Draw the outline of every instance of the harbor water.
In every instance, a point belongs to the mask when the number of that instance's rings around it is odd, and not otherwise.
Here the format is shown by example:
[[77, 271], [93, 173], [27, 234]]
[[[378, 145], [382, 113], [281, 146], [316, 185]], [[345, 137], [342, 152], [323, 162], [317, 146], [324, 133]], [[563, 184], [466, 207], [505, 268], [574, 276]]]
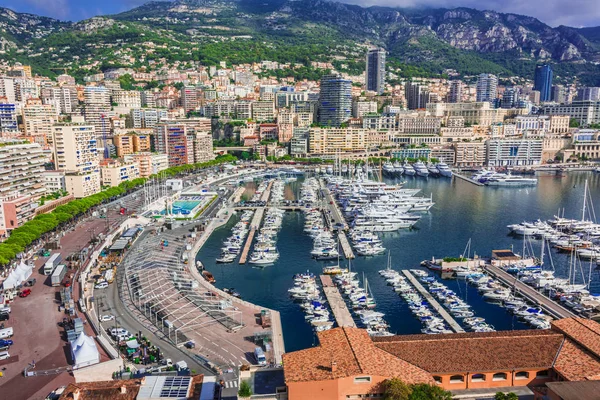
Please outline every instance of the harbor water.
[[[410, 230], [382, 234], [383, 246], [391, 252], [392, 267], [396, 270], [418, 268], [421, 261], [432, 258], [457, 257], [464, 254], [466, 244], [471, 238], [471, 254], [489, 257], [494, 249], [512, 249], [519, 254], [523, 252], [524, 242], [526, 255], [540, 255], [542, 241], [508, 235], [507, 225], [527, 221], [550, 219], [559, 212], [568, 218], [581, 218], [584, 199], [584, 186], [587, 179], [591, 198], [600, 203], [600, 173], [583, 172], [564, 175], [540, 174], [538, 186], [522, 188], [481, 187], [459, 179], [408, 177], [386, 181], [391, 183], [406, 181], [405, 188], [421, 188], [421, 196], [432, 195], [436, 205]], [[254, 267], [250, 264], [216, 264], [215, 260], [220, 254], [222, 241], [230, 235], [231, 227], [239, 220], [234, 215], [228, 224], [215, 231], [200, 251], [197, 257], [214, 276], [218, 288], [234, 288], [247, 301], [280, 311], [286, 351], [292, 351], [316, 345], [316, 338], [301, 309], [289, 296], [287, 291], [293, 284], [293, 275], [305, 271], [320, 274], [325, 263], [311, 259], [312, 239], [303, 232], [304, 218], [302, 212], [289, 212], [284, 215], [283, 223], [277, 242], [280, 257], [275, 264], [262, 268]], [[390, 325], [390, 332], [400, 334], [420, 334], [421, 323], [412, 316], [406, 303], [392, 289], [377, 272], [388, 264], [386, 255], [372, 257], [357, 257], [352, 263], [352, 269], [362, 281], [363, 273], [369, 282], [369, 287], [377, 303], [376, 310], [385, 313], [385, 319]], [[485, 302], [475, 287], [469, 285], [463, 280], [443, 280], [445, 284], [469, 303], [476, 316], [482, 317], [497, 330], [529, 329], [529, 326], [519, 321], [500, 306]], [[557, 277], [569, 277], [569, 256], [552, 250], [549, 255], [547, 250], [544, 268], [555, 268]], [[600, 273], [587, 262], [577, 263], [575, 270], [578, 284], [591, 275], [590, 293], [600, 293]], [[287, 191], [297, 193], [301, 184], [300, 180], [289, 184]]]

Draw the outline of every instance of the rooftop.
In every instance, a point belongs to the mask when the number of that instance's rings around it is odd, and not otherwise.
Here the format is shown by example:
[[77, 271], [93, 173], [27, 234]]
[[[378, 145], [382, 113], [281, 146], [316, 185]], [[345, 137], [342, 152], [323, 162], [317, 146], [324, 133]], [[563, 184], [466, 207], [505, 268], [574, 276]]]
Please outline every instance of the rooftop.
[[564, 400], [597, 400], [600, 389], [600, 381], [587, 381], [585, 382], [552, 382], [546, 383], [546, 386], [554, 393]]
[[518, 370], [551, 368], [564, 339], [562, 334], [549, 330], [525, 330], [523, 331], [505, 331], [485, 333], [472, 333], [429, 335], [415, 335], [380, 337], [373, 338], [375, 346], [431, 373], [449, 373], [469, 371], [483, 372], [513, 369]]
[[420, 368], [383, 351], [377, 348], [365, 330], [345, 327], [317, 333], [321, 346], [284, 354], [283, 359], [285, 379], [286, 383], [319, 380], [330, 380], [364, 374], [375, 375], [397, 376], [407, 383], [433, 382], [432, 377], [426, 372]]

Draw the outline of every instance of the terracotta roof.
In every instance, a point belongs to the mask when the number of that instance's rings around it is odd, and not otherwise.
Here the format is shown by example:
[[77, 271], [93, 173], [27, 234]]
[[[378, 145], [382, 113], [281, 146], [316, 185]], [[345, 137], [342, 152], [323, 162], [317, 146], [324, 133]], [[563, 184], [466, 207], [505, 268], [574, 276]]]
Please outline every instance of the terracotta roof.
[[571, 381], [592, 380], [596, 380], [600, 379], [600, 360], [591, 353], [568, 337], [564, 342], [562, 347], [554, 364], [554, 369], [566, 379]]
[[109, 381], [85, 382], [74, 384], [69, 384], [59, 398], [59, 400], [69, 400], [77, 398], [79, 400], [135, 400], [142, 384], [142, 380], [138, 379], [132, 380], [121, 380]]
[[335, 379], [364, 374], [380, 376], [396, 376], [408, 383], [429, 382], [434, 383], [431, 375], [419, 368], [403, 360], [397, 358], [377, 348], [365, 330], [355, 328], [343, 327], [321, 332], [318, 335], [320, 346], [314, 348], [283, 354], [284, 373], [286, 382], [314, 381]]
[[372, 338], [376, 346], [431, 373], [478, 372], [543, 368], [551, 368], [564, 339], [562, 334], [548, 330], [525, 330], [483, 333], [471, 333], [432, 335], [416, 335], [381, 337]]
[[552, 382], [546, 383], [546, 386], [554, 393], [564, 400], [597, 400], [600, 392], [600, 381], [588, 381], [586, 382]]
[[581, 318], [567, 318], [565, 319], [557, 320], [552, 322], [553, 329], [563, 333], [576, 342], [598, 357], [600, 357], [600, 326], [597, 322]]

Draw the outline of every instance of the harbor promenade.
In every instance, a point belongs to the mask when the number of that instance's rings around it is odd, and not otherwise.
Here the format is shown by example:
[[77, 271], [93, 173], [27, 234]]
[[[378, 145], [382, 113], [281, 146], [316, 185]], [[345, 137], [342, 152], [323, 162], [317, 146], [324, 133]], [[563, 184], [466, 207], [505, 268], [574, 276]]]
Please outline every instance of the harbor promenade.
[[434, 310], [445, 320], [453, 331], [457, 333], [464, 333], [464, 330], [452, 317], [437, 301], [421, 284], [412, 274], [409, 270], [402, 270], [403, 273], [411, 283], [429, 303]]
[[577, 317], [577, 315], [567, 309], [544, 295], [538, 292], [533, 288], [520, 281], [514, 276], [499, 268], [494, 266], [486, 265], [485, 269], [488, 273], [505, 284], [519, 294], [538, 305], [548, 314], [559, 319]]
[[320, 279], [323, 286], [323, 290], [338, 326], [341, 327], [357, 327], [337, 287], [333, 283], [331, 276], [327, 275], [321, 275]]
[[453, 177], [455, 177], [471, 183], [476, 185], [477, 186], [485, 186], [483, 183], [479, 182], [460, 174], [455, 172], [453, 172]]

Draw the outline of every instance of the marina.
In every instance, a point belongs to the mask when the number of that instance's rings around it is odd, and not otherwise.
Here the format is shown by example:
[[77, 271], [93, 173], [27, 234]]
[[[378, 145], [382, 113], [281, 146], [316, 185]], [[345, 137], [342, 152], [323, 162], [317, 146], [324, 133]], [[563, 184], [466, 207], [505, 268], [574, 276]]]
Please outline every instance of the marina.
[[[473, 250], [480, 254], [491, 254], [492, 250], [500, 248], [523, 248], [523, 238], [508, 233], [506, 226], [517, 221], [527, 221], [533, 218], [552, 219], [559, 209], [565, 209], [566, 218], [581, 218], [585, 180], [589, 181], [588, 191], [596, 199], [600, 194], [600, 175], [588, 171], [560, 176], [548, 173], [538, 174], [539, 183], [536, 187], [503, 189], [479, 187], [460, 179], [454, 180], [431, 177], [403, 176], [399, 178], [384, 178], [391, 185], [404, 182], [402, 188], [418, 191], [428, 199], [432, 193], [436, 204], [429, 212], [418, 214], [421, 218], [413, 229], [378, 234], [383, 247], [387, 249], [399, 267], [395, 267], [398, 271], [417, 268], [423, 259], [452, 254], [459, 255], [469, 238], [473, 238]], [[213, 260], [218, 256], [222, 240], [231, 235], [231, 230], [239, 218], [238, 214], [210, 237], [198, 256], [215, 276], [217, 287], [235, 287], [244, 299], [280, 311], [286, 346], [290, 351], [310, 347], [315, 343], [314, 328], [305, 322], [305, 315], [300, 307], [290, 299], [287, 290], [290, 286], [289, 276], [308, 270], [317, 276], [321, 275], [328, 262], [315, 260], [310, 254], [314, 246], [313, 238], [304, 233], [306, 206], [294, 205], [303, 212], [285, 212], [278, 240], [279, 260], [269, 268], [234, 268], [215, 264]], [[377, 298], [377, 311], [385, 314], [389, 332], [401, 334], [420, 333], [423, 328], [422, 323], [415, 318], [408, 307], [377, 273], [385, 262], [381, 256], [371, 257], [357, 256], [352, 262], [352, 270], [369, 279], [369, 290]], [[467, 284], [464, 279], [441, 280], [449, 288], [468, 300], [472, 312], [497, 330], [530, 329], [532, 325], [506, 307], [485, 299], [476, 284]], [[570, 254], [552, 248], [552, 258], [556, 277], [568, 278]], [[592, 269], [589, 291], [597, 294], [600, 290], [600, 276], [596, 269]], [[301, 186], [308, 178], [286, 184], [300, 201]], [[541, 246], [541, 240], [532, 236], [527, 239], [538, 250]], [[506, 287], [511, 288], [515, 276], [511, 274], [510, 286], [498, 279]], [[347, 261], [340, 261], [340, 268], [346, 268]], [[252, 288], [258, 285], [264, 285], [260, 291]], [[316, 198], [315, 207], [320, 204]], [[537, 302], [532, 300], [534, 309]]]
[[323, 286], [323, 290], [327, 299], [329, 305], [333, 313], [337, 325], [341, 327], [356, 327], [356, 324], [353, 319], [348, 308], [337, 287], [333, 283], [331, 276], [327, 275], [321, 275], [320, 278]]

